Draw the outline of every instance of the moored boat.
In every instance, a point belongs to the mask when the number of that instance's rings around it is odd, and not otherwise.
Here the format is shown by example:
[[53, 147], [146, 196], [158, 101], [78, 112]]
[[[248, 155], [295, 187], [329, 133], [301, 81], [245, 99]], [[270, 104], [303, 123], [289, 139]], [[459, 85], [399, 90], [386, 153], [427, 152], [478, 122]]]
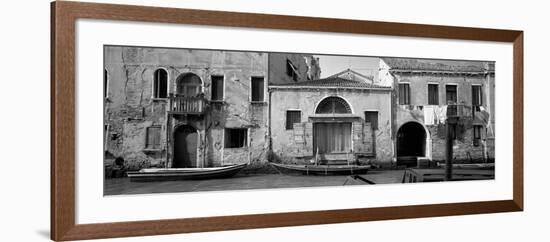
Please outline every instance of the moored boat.
[[295, 173], [307, 175], [347, 175], [362, 174], [366, 174], [371, 167], [370, 165], [301, 165], [289, 164], [273, 163], [269, 163], [283, 173]]
[[126, 172], [131, 181], [155, 181], [178, 180], [188, 180], [211, 179], [229, 178], [237, 174], [241, 170], [247, 166], [247, 164], [240, 164], [236, 165], [227, 165], [219, 167], [197, 168], [156, 168], [142, 169], [138, 171], [132, 172]]

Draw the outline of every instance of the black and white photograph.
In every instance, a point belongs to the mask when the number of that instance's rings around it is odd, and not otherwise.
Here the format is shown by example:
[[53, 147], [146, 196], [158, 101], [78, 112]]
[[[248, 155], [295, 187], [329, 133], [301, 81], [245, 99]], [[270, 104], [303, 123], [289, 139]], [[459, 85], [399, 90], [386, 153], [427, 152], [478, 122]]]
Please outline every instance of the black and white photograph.
[[104, 195], [223, 191], [233, 190], [393, 184], [479, 180], [493, 180], [495, 176], [495, 60], [462, 60], [369, 56], [329, 55], [318, 53], [291, 53], [104, 45], [103, 96]]
[[2, 128], [2, 224], [7, 225], [0, 235], [0, 241], [143, 241], [244, 242], [317, 241], [321, 242], [378, 240], [385, 241], [461, 242], [466, 241], [520, 241], [528, 238], [548, 237], [545, 224], [550, 214], [548, 180], [546, 106], [550, 84], [546, 75], [550, 43], [548, 4], [541, 2], [466, 1], [444, 4], [440, 1], [307, 1], [269, 0], [191, 1], [93, 0], [10, 1], [2, 10], [3, 35]]

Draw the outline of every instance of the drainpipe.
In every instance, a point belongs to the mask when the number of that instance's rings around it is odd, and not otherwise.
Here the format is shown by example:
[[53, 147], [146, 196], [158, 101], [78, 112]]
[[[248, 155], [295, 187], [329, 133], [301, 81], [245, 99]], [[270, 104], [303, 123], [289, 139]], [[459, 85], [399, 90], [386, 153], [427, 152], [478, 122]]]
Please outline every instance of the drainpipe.
[[446, 127], [446, 152], [445, 173], [445, 181], [451, 181], [452, 179], [452, 172], [453, 146], [455, 135], [455, 130], [458, 119], [457, 117], [449, 117], [447, 118]]
[[[205, 129], [204, 140], [203, 157], [203, 164], [202, 166], [203, 168], [208, 166], [207, 162], [208, 148], [208, 138], [207, 134], [208, 130]], [[205, 122], [206, 124], [204, 125], [207, 125], [207, 123]]]
[[172, 100], [173, 95], [171, 92], [169, 95], [169, 105], [166, 111], [166, 152], [165, 150], [166, 159], [165, 168], [169, 168], [169, 149], [171, 148], [170, 143], [171, 140], [170, 137], [171, 130], [170, 123], [171, 116], [169, 112], [171, 111], [173, 103], [172, 104], [173, 98]]
[[165, 164], [165, 168], [168, 168], [169, 160], [168, 155], [169, 157], [168, 151], [170, 146], [169, 145], [170, 140], [169, 139], [169, 115], [167, 115], [166, 118], [166, 128], [165, 126], [166, 132], [165, 131], [166, 136], [165, 139], [166, 139], [165, 156], [166, 161]]
[[[268, 150], [271, 154], [272, 152], [272, 145], [271, 126], [271, 118], [272, 112], [271, 108], [272, 94], [272, 90], [268, 88], [268, 127], [268, 141], [267, 139], [268, 145]], [[268, 162], [270, 162], [269, 159]]]
[[208, 119], [210, 118], [210, 110], [208, 105], [208, 108], [204, 107], [202, 108], [205, 108], [205, 112], [203, 121], [204, 123], [204, 136], [203, 155], [202, 166], [203, 168], [206, 167], [207, 163], [207, 158], [208, 140], [207, 134], [208, 132], [208, 126], [210, 123]]

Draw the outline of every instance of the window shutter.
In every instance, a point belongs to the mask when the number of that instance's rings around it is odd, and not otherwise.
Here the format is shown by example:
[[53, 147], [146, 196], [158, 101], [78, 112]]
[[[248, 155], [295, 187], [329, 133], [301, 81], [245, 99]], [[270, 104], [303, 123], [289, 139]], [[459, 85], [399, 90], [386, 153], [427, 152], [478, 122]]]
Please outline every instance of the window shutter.
[[482, 104], [482, 97], [481, 86], [472, 86], [472, 105], [475, 106], [481, 106]]
[[305, 134], [304, 126], [300, 123], [296, 123], [293, 125], [294, 133], [294, 140], [296, 144], [304, 144], [305, 140], [304, 138]]
[[252, 80], [252, 101], [264, 102], [264, 81], [263, 77], [253, 77]]
[[409, 84], [405, 83], [401, 83], [400, 85], [399, 83], [399, 104], [404, 105], [410, 104], [410, 93]]
[[211, 100], [219, 101], [223, 100], [223, 95], [224, 77], [222, 76], [212, 76], [211, 80], [212, 80]]
[[146, 129], [146, 148], [149, 149], [160, 149], [160, 135], [161, 127], [159, 126], [151, 126]]
[[363, 123], [363, 148], [364, 148], [363, 152], [368, 153], [373, 153], [375, 142], [373, 133], [374, 133], [370, 123]]
[[438, 84], [428, 84], [428, 104], [431, 105], [439, 105], [438, 94], [439, 96], [438, 89]]

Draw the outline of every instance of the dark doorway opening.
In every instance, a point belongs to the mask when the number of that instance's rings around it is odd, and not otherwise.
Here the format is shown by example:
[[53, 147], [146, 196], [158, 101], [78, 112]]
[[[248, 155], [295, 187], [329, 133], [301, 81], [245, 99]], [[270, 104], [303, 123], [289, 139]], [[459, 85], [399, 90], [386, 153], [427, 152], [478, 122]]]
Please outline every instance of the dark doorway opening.
[[414, 122], [409, 122], [402, 125], [399, 129], [397, 135], [397, 154], [398, 160], [407, 160], [406, 157], [414, 158], [416, 164], [416, 157], [425, 157], [426, 141], [426, 132], [424, 128], [421, 124]]
[[175, 168], [196, 167], [197, 146], [198, 142], [198, 134], [196, 129], [190, 126], [186, 125], [181, 125], [175, 130], [174, 135], [174, 152], [173, 167]]

